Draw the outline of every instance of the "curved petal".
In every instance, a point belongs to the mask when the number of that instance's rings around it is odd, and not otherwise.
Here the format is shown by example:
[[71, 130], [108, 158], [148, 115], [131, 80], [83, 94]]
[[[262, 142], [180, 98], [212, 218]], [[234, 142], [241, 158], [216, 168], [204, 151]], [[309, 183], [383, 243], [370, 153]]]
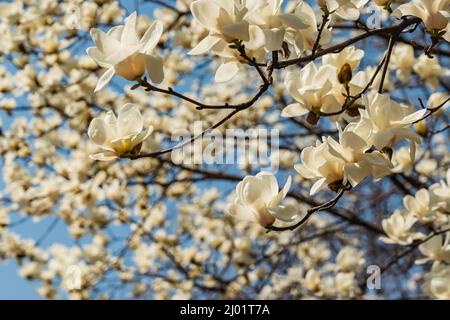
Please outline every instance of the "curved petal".
[[149, 54], [157, 45], [163, 32], [163, 24], [158, 20], [156, 20], [147, 30], [144, 34], [140, 41], [141, 46], [142, 44], [141, 51], [142, 53]]
[[115, 74], [115, 69], [114, 67], [110, 67], [99, 79], [95, 89], [94, 92], [97, 92], [103, 89], [111, 80]]
[[91, 29], [90, 34], [97, 48], [106, 56], [112, 55], [113, 53], [118, 51], [121, 47], [119, 41], [118, 41], [101, 30], [96, 28], [92, 28], [94, 29]]
[[158, 56], [150, 55], [145, 55], [145, 64], [148, 74], [150, 78], [153, 83], [161, 83], [164, 79], [164, 62], [162, 58]]
[[285, 206], [279, 206], [267, 209], [275, 218], [285, 222], [292, 222], [298, 215], [298, 209], [293, 205], [289, 205]]
[[216, 72], [215, 77], [215, 81], [218, 82], [226, 82], [234, 78], [239, 71], [239, 67], [237, 62], [233, 61], [225, 63], [224, 63], [220, 65]]
[[265, 47], [268, 51], [272, 51], [281, 50], [285, 32], [284, 28], [272, 28], [274, 29], [269, 29], [263, 30], [265, 38]]
[[217, 19], [219, 15], [219, 11], [220, 9], [217, 4], [210, 0], [200, 0], [192, 2], [191, 7], [191, 11], [194, 18], [202, 25], [206, 28], [210, 30], [218, 31], [217, 28]]
[[222, 41], [223, 40], [219, 37], [215, 36], [208, 36], [203, 39], [192, 49], [187, 53], [190, 55], [198, 55], [203, 54], [207, 52], [213, 48], [218, 42]]
[[104, 68], [110, 68], [112, 65], [108, 59], [104, 55], [97, 47], [88, 47], [86, 51], [87, 55], [91, 58], [100, 66]]
[[103, 120], [98, 118], [94, 118], [91, 122], [88, 129], [88, 135], [91, 140], [96, 144], [100, 146], [104, 145], [105, 143], [108, 139], [108, 133]]
[[310, 191], [310, 195], [313, 195], [324, 188], [326, 184], [326, 178], [323, 178], [315, 182]]
[[220, 31], [225, 35], [233, 39], [237, 39], [245, 41], [249, 41], [250, 38], [249, 33], [249, 23], [246, 21], [240, 21], [240, 22], [233, 24], [227, 25], [222, 27]]
[[120, 137], [131, 135], [135, 135], [141, 132], [143, 128], [143, 120], [139, 109], [135, 104], [128, 103], [123, 106], [118, 115], [117, 121], [118, 133]]
[[119, 157], [112, 152], [109, 152], [108, 151], [104, 152], [95, 154], [89, 156], [89, 158], [93, 160], [104, 161], [110, 161], [115, 159]]
[[128, 16], [125, 20], [125, 25], [122, 32], [121, 37], [121, 43], [125, 44], [126, 45], [135, 45], [139, 43], [139, 38], [136, 31], [136, 28], [137, 14], [135, 10], [133, 13]]
[[299, 103], [294, 103], [285, 107], [282, 111], [281, 116], [284, 117], [289, 117], [289, 118], [302, 116], [306, 114], [310, 111], [301, 104]]

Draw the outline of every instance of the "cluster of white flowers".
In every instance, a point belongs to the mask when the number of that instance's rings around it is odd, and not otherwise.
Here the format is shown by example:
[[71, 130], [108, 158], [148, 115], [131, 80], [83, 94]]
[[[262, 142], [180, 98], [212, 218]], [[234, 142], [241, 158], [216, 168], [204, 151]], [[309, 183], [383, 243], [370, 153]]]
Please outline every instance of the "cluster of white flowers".
[[432, 267], [430, 271], [422, 276], [425, 282], [422, 288], [424, 293], [439, 299], [450, 299], [450, 262], [450, 170], [448, 170], [446, 176], [446, 181], [442, 181], [434, 184], [427, 188], [420, 189], [415, 195], [408, 195], [404, 197], [403, 202], [404, 208], [395, 212], [388, 218], [382, 221], [383, 228], [387, 235], [381, 239], [386, 242], [403, 245], [410, 245], [415, 241], [420, 242], [419, 249], [424, 258], [415, 260], [417, 264], [432, 263]]

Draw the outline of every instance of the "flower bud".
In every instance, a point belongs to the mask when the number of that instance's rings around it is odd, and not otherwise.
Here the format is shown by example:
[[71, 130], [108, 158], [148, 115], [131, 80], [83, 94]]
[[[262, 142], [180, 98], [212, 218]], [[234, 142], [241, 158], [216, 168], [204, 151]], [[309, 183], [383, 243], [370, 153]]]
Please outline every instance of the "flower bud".
[[352, 78], [352, 71], [351, 66], [347, 63], [345, 63], [341, 68], [338, 74], [338, 79], [341, 84], [345, 84], [349, 82]]
[[426, 132], [426, 121], [424, 120], [421, 121], [415, 124], [415, 127], [418, 134], [422, 136], [425, 136]]

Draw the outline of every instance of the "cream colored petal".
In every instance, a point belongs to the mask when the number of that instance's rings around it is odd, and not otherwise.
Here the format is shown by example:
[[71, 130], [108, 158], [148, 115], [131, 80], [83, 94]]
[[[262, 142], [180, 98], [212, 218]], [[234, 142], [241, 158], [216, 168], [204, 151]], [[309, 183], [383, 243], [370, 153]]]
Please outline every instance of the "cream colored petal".
[[198, 43], [194, 48], [190, 50], [188, 54], [191, 55], [198, 55], [207, 53], [210, 50], [215, 46], [218, 42], [223, 41], [220, 37], [214, 36], [207, 36]]
[[99, 79], [95, 89], [94, 92], [97, 92], [103, 89], [111, 80], [114, 77], [115, 73], [115, 69], [114, 67], [110, 67]]
[[313, 195], [324, 188], [326, 185], [326, 178], [321, 178], [323, 179], [318, 180], [312, 187], [310, 191], [310, 195]]
[[91, 58], [100, 66], [104, 68], [110, 68], [112, 65], [100, 50], [96, 47], [89, 47], [86, 51], [87, 55]]
[[225, 63], [224, 63], [220, 65], [216, 72], [215, 77], [215, 81], [218, 82], [226, 82], [234, 78], [239, 71], [239, 67], [237, 62], [233, 61]]
[[137, 134], [141, 132], [143, 128], [143, 120], [139, 109], [135, 104], [128, 103], [123, 106], [118, 115], [117, 121], [117, 125], [118, 133], [120, 137]]
[[310, 26], [308, 24], [304, 22], [301, 18], [294, 14], [284, 14], [280, 16], [280, 19], [284, 25], [285, 24], [288, 27], [298, 30], [306, 29]]
[[147, 71], [148, 74], [150, 78], [153, 83], [159, 83], [163, 82], [164, 78], [164, 62], [162, 58], [158, 56], [150, 55], [145, 55], [145, 64]]
[[106, 33], [99, 29], [94, 28], [90, 30], [90, 34], [97, 48], [106, 56], [108, 56], [121, 49], [120, 42], [115, 39], [114, 38], [107, 35]]
[[157, 45], [160, 39], [163, 32], [163, 24], [158, 20], [156, 20], [147, 30], [144, 34], [140, 41], [141, 46], [141, 52], [147, 54], [151, 53], [153, 50]]
[[136, 29], [137, 14], [134, 10], [134, 12], [128, 16], [125, 20], [125, 25], [122, 32], [121, 37], [121, 43], [127, 45], [135, 45], [139, 43], [139, 38], [137, 34]]
[[110, 152], [103, 152], [101, 153], [95, 154], [88, 156], [91, 158], [89, 159], [100, 161], [110, 161], [115, 159], [118, 158], [114, 153]]
[[265, 38], [265, 48], [269, 51], [276, 51], [281, 49], [284, 38], [285, 31], [284, 28], [274, 28], [272, 29], [267, 29], [263, 30]]
[[225, 35], [233, 39], [233, 40], [238, 39], [244, 41], [249, 41], [250, 38], [249, 33], [249, 26], [248, 22], [244, 21], [242, 21], [237, 23], [224, 26], [221, 28], [221, 32]]
[[310, 110], [304, 107], [302, 104], [298, 103], [294, 103], [285, 107], [282, 111], [281, 116], [284, 117], [290, 117], [288, 118], [298, 117], [302, 116], [308, 113]]
[[91, 140], [96, 144], [101, 146], [105, 144], [107, 141], [108, 137], [108, 133], [103, 120], [98, 118], [94, 118], [91, 122], [88, 129], [88, 135]]
[[217, 19], [219, 16], [219, 11], [220, 9], [217, 4], [210, 0], [200, 0], [198, 1], [194, 1], [191, 5], [191, 11], [194, 18], [202, 25], [209, 30], [213, 30], [217, 31]]

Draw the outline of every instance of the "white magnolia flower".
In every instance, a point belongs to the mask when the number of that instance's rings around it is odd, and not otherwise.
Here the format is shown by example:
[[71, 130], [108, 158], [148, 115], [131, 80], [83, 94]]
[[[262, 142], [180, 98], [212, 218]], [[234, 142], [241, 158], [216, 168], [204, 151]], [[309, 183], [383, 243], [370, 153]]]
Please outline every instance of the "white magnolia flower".
[[345, 64], [349, 64], [352, 70], [355, 70], [359, 65], [361, 61], [364, 56], [364, 50], [357, 49], [353, 46], [348, 46], [338, 53], [326, 55], [322, 57], [323, 65], [329, 65], [335, 67], [338, 73]]
[[365, 95], [362, 100], [367, 109], [361, 111], [361, 121], [365, 121], [373, 130], [373, 135], [371, 136], [372, 142], [376, 149], [381, 151], [385, 148], [391, 148], [402, 139], [406, 139], [410, 141], [411, 160], [415, 158], [415, 143], [418, 143], [422, 140], [418, 134], [407, 128], [414, 122], [422, 118], [427, 111], [424, 109], [414, 112], [407, 106], [398, 104], [389, 98], [389, 96], [376, 93], [372, 97]]
[[367, 152], [372, 147], [371, 140], [371, 136], [373, 132], [369, 124], [363, 120], [357, 123], [350, 123], [343, 132], [339, 128], [339, 144], [331, 137], [327, 138], [330, 153], [334, 156], [345, 161], [344, 172], [344, 183], [348, 181], [354, 187], [365, 178], [371, 174], [376, 179], [389, 175], [393, 166], [389, 159], [379, 151]]
[[282, 8], [283, 0], [249, 0], [245, 2], [249, 12], [246, 20], [252, 25], [257, 27], [256, 32], [260, 32], [264, 38], [265, 42], [264, 46], [267, 51], [272, 51], [281, 50], [285, 34], [285, 29], [289, 27], [295, 30], [301, 30], [309, 27], [309, 25], [304, 23], [300, 17], [294, 14], [282, 14]]
[[448, 169], [446, 173], [446, 181], [442, 180], [439, 184], [435, 184], [430, 187], [430, 191], [434, 201], [434, 205], [433, 209], [436, 210], [441, 210], [448, 213], [450, 210], [450, 169]]
[[341, 159], [333, 156], [330, 152], [328, 143], [317, 141], [315, 146], [310, 146], [302, 150], [301, 155], [301, 159], [302, 163], [294, 166], [295, 170], [302, 176], [307, 179], [313, 179], [317, 180], [311, 188], [310, 193], [312, 195], [322, 189], [328, 184], [329, 186], [335, 183], [340, 183], [344, 178], [344, 170], [345, 162]]
[[415, 195], [414, 197], [410, 195], [405, 196], [403, 200], [403, 204], [406, 209], [414, 216], [421, 221], [428, 222], [433, 220], [434, 216], [433, 211], [431, 207], [431, 203], [430, 194], [428, 190], [424, 189], [420, 189]]
[[410, 80], [412, 71], [415, 64], [416, 60], [414, 53], [414, 49], [411, 45], [400, 43], [395, 46], [392, 53], [391, 60], [391, 64], [396, 70], [396, 75], [402, 83], [406, 83]]
[[413, 168], [414, 162], [415, 159], [411, 159], [410, 151], [409, 148], [404, 146], [394, 151], [392, 158], [392, 162], [394, 165], [394, 169], [393, 167], [392, 172], [398, 173], [402, 172], [409, 175], [411, 172]]
[[240, 182], [236, 185], [236, 196], [235, 203], [228, 205], [226, 209], [227, 213], [241, 220], [252, 221], [257, 223], [264, 227], [271, 225], [278, 219], [287, 222], [293, 221], [297, 217], [296, 208], [291, 205], [284, 206], [280, 204], [286, 196], [291, 186], [291, 177], [289, 177], [283, 189], [279, 191], [278, 183], [274, 175], [268, 172], [262, 172], [254, 176], [247, 176]]
[[[295, 52], [295, 56], [299, 56], [306, 50], [311, 50], [315, 44], [319, 30], [318, 29], [319, 22], [317, 21], [315, 12], [311, 6], [305, 1], [300, 1], [293, 14], [302, 21], [302, 23], [308, 26], [307, 28], [299, 28], [284, 21], [284, 24], [287, 26], [285, 38], [286, 42], [293, 46]], [[327, 45], [331, 42], [332, 34], [327, 22], [327, 26], [323, 29], [319, 44], [323, 47]]]
[[360, 9], [370, 0], [319, 0], [319, 4], [322, 6], [325, 6], [330, 13], [335, 13], [339, 17], [346, 20], [350, 20], [354, 21], [358, 19], [360, 15]]
[[450, 15], [449, 10], [450, 0], [413, 0], [405, 4], [399, 6], [392, 14], [395, 17], [400, 18], [404, 16], [416, 16], [422, 20], [429, 31], [440, 31], [445, 30], [445, 34], [443, 36], [446, 41], [450, 41]]
[[282, 117], [297, 117], [302, 116], [311, 111], [315, 113], [323, 112], [328, 113], [340, 110], [341, 106], [337, 99], [333, 90], [334, 86], [332, 81], [335, 77], [336, 70], [330, 66], [322, 66], [319, 68], [312, 62], [300, 70], [289, 71], [286, 75], [284, 83], [289, 93], [297, 102], [285, 107], [282, 112]]
[[431, 261], [436, 261], [450, 263], [450, 233], [447, 233], [444, 240], [441, 234], [434, 236], [430, 239], [419, 246], [419, 249], [422, 254], [426, 256], [426, 258], [416, 260], [416, 264], [422, 264]]
[[223, 47], [236, 40], [246, 41], [250, 41], [249, 27], [249, 23], [244, 19], [248, 13], [248, 9], [237, 1], [233, 0], [198, 0], [191, 3], [191, 11], [194, 18], [203, 26], [209, 30], [209, 35], [202, 40], [199, 44], [188, 53], [194, 55], [204, 54], [214, 47]]
[[108, 161], [137, 150], [142, 142], [151, 134], [153, 128], [143, 129], [143, 120], [138, 107], [132, 104], [127, 104], [122, 107], [116, 119], [116, 117], [112, 110], [106, 113], [106, 114], [92, 120], [88, 130], [88, 136], [94, 143], [101, 147], [104, 151], [90, 156], [94, 160]]
[[423, 238], [423, 234], [412, 230], [413, 225], [417, 222], [417, 219], [412, 215], [406, 212], [404, 212], [397, 210], [388, 218], [383, 220], [382, 223], [383, 230], [384, 230], [388, 237], [381, 237], [380, 239], [386, 243], [398, 244], [405, 245], [411, 244], [415, 240]]
[[346, 246], [340, 250], [336, 257], [336, 263], [340, 270], [345, 272], [358, 271], [359, 268], [364, 265], [365, 261], [363, 251], [362, 251], [350, 246]]
[[450, 266], [442, 264], [434, 264], [430, 273], [425, 276], [425, 283], [422, 289], [425, 293], [433, 297], [438, 299], [449, 300], [450, 298]]
[[416, 63], [413, 68], [415, 72], [419, 75], [419, 77], [426, 81], [426, 82], [432, 89], [436, 89], [439, 85], [439, 77], [448, 75], [450, 74], [449, 70], [440, 65], [439, 61], [437, 57], [430, 58], [425, 55], [423, 55], [418, 58]]
[[162, 23], [158, 21], [154, 22], [140, 39], [137, 33], [136, 26], [137, 15], [134, 11], [130, 16], [125, 19], [125, 25], [113, 27], [106, 33], [97, 28], [91, 29], [91, 36], [96, 46], [87, 49], [87, 54], [99, 65], [108, 70], [101, 76], [94, 91], [102, 90], [111, 80], [115, 74], [116, 74], [130, 81], [142, 76], [146, 68], [152, 82], [160, 83], [164, 80], [163, 62], [163, 58], [152, 53], [158, 43], [163, 31]]

